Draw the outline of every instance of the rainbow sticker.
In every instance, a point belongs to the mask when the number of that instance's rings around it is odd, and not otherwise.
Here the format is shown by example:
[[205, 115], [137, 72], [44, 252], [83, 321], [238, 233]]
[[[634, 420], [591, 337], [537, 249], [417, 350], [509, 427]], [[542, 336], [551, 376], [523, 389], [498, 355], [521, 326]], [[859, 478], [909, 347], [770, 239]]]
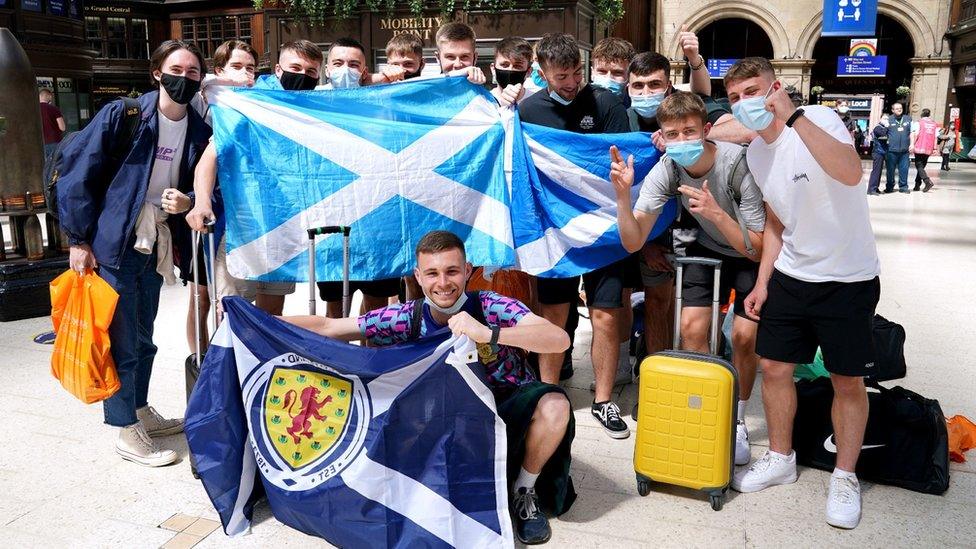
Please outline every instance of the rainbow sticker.
[[877, 39], [852, 39], [850, 44], [849, 57], [865, 57], [877, 55]]

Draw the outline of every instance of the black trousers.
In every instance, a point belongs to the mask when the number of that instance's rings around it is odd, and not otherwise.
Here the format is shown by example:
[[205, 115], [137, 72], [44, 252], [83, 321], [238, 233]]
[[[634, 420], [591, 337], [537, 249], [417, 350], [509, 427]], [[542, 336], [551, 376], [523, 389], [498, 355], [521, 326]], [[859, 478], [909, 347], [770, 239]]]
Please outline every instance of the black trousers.
[[941, 170], [949, 170], [949, 164], [951, 153], [942, 153], [941, 160], [942, 158], [941, 166]]
[[931, 181], [925, 170], [928, 160], [930, 155], [916, 153], [914, 159], [914, 164], [916, 169], [915, 184], [915, 188], [918, 189], [923, 182], [930, 183]]

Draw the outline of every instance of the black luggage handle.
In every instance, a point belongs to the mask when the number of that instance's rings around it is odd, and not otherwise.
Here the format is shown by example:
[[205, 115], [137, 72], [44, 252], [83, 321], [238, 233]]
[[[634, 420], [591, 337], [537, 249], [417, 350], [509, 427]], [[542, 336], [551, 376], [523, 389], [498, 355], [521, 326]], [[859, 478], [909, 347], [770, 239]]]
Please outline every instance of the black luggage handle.
[[348, 317], [350, 308], [349, 260], [349, 241], [351, 226], [325, 226], [307, 229], [309, 241], [309, 314], [316, 315], [316, 299], [315, 295], [316, 281], [315, 256], [315, 239], [317, 235], [343, 234], [343, 317]]
[[701, 257], [683, 257], [676, 257], [677, 266], [675, 296], [675, 311], [673, 337], [673, 348], [678, 351], [680, 342], [683, 276], [684, 265], [689, 264], [695, 264], [714, 268], [713, 294], [710, 329], [710, 353], [718, 356], [718, 334], [719, 330], [718, 321], [720, 305], [720, 283], [722, 261], [718, 259]]

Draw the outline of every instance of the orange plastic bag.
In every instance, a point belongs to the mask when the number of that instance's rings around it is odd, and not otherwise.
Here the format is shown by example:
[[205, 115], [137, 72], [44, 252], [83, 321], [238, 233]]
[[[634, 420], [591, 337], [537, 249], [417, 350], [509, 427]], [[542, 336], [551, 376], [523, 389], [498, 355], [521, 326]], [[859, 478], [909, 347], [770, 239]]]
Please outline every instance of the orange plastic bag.
[[965, 462], [965, 452], [970, 449], [976, 447], [976, 425], [966, 417], [960, 415], [956, 415], [947, 420], [948, 440], [949, 451], [951, 460], [957, 462]]
[[51, 372], [66, 390], [85, 403], [93, 403], [109, 398], [120, 388], [120, 383], [110, 351], [110, 344], [108, 332], [119, 296], [112, 287], [91, 270], [82, 275], [68, 270], [50, 283], [52, 310], [52, 320], [56, 336], [51, 362]]

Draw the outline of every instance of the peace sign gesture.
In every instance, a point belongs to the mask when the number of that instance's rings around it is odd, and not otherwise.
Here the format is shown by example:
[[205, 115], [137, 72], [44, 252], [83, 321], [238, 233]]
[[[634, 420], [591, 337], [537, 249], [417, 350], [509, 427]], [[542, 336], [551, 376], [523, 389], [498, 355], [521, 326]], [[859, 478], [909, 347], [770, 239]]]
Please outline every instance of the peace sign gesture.
[[609, 150], [611, 159], [610, 179], [614, 186], [618, 199], [625, 196], [629, 199], [634, 180], [634, 156], [630, 154], [626, 163], [615, 145], [612, 145]]

